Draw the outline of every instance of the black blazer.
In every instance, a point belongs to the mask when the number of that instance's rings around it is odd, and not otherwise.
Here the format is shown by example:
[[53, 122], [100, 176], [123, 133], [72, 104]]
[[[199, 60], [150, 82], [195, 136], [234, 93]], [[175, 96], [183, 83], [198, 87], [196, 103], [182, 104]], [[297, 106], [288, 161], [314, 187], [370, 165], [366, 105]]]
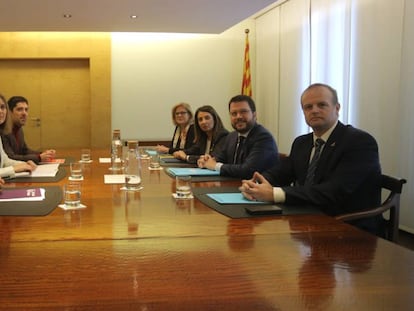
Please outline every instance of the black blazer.
[[339, 121], [322, 150], [315, 174], [315, 184], [311, 186], [304, 186], [308, 166], [313, 143], [313, 133], [300, 136], [293, 142], [290, 154], [287, 158], [281, 160], [281, 165], [265, 172], [264, 176], [273, 186], [281, 186], [286, 194], [286, 204], [310, 204], [319, 206], [326, 213], [330, 215], [336, 215], [378, 206], [381, 200], [381, 189], [380, 185], [381, 171], [379, 160], [377, 141], [369, 134], [349, 125], [343, 125]]
[[242, 179], [250, 179], [255, 171], [261, 172], [278, 164], [279, 160], [277, 145], [271, 133], [261, 125], [256, 124], [251, 130], [245, 140], [241, 150], [241, 164], [233, 164], [233, 160], [238, 138], [238, 132], [236, 131], [231, 132], [226, 138], [224, 142], [224, 148], [216, 152], [214, 150], [213, 154], [217, 162], [225, 163], [221, 166], [220, 175], [234, 177]]
[[[189, 128], [187, 132], [185, 145], [183, 149], [190, 148], [193, 144], [194, 146], [194, 141], [195, 135], [194, 130], [194, 126], [192, 123]], [[178, 127], [176, 127], [171, 141], [171, 145], [169, 149], [169, 154], [171, 154], [175, 152], [175, 151], [182, 150], [182, 148], [176, 147], [180, 145], [180, 139], [178, 139], [177, 143], [174, 147], [174, 138], [175, 134], [178, 130]]]
[[210, 154], [214, 152], [218, 152], [222, 149], [224, 145], [225, 139], [229, 132], [224, 128], [217, 133], [212, 142], [209, 150], [206, 150], [207, 140], [207, 136], [205, 135], [201, 136], [198, 142], [189, 148], [184, 150], [185, 153], [190, 156], [188, 162], [193, 163], [197, 163], [197, 159], [202, 155], [206, 154]]

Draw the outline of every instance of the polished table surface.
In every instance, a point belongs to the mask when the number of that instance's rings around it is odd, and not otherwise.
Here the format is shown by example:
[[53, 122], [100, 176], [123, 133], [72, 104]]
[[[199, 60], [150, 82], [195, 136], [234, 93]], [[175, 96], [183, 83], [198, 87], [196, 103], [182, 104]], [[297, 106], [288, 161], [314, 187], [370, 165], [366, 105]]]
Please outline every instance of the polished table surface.
[[[298, 215], [231, 219], [216, 212], [196, 199], [177, 201], [172, 197], [176, 182], [163, 171], [148, 170], [148, 160], [142, 160], [143, 189], [138, 192], [127, 192], [120, 190], [121, 185], [104, 185], [104, 174], [111, 174], [108, 164], [99, 163], [98, 157], [109, 157], [107, 150], [92, 150], [93, 163], [85, 164], [82, 186], [82, 202], [88, 208], [69, 212], [57, 207], [50, 215], [39, 217], [0, 216], [0, 310], [272, 310], [411, 310], [414, 303], [414, 252], [370, 235], [325, 215]], [[193, 183], [195, 187], [239, 186], [239, 181]], [[37, 183], [8, 183], [5, 187], [19, 187], [49, 185]], [[63, 154], [79, 158], [80, 151], [65, 151]], [[54, 185], [67, 183], [67, 177]]]

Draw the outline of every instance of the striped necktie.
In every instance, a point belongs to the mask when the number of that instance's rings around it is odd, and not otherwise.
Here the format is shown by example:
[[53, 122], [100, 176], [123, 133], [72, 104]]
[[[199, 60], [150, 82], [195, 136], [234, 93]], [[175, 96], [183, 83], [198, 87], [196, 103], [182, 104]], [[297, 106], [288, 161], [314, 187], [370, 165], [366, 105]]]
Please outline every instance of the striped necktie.
[[305, 185], [310, 185], [314, 184], [314, 178], [316, 169], [323, 145], [325, 144], [325, 141], [320, 138], [317, 138], [314, 144], [315, 149], [314, 154], [309, 164], [309, 165], [305, 182]]

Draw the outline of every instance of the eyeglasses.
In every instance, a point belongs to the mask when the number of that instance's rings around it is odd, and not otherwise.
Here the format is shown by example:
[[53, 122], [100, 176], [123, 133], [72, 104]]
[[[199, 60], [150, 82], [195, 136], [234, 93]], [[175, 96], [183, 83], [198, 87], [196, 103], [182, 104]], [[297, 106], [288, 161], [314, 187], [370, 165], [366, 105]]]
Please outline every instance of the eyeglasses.
[[177, 116], [184, 115], [188, 113], [187, 111], [183, 111], [181, 112], [175, 112], [175, 116]]
[[245, 110], [234, 111], [230, 111], [230, 112], [231, 117], [237, 117], [238, 114], [243, 115], [243, 116], [246, 115], [251, 112], [251, 110], [243, 109]]

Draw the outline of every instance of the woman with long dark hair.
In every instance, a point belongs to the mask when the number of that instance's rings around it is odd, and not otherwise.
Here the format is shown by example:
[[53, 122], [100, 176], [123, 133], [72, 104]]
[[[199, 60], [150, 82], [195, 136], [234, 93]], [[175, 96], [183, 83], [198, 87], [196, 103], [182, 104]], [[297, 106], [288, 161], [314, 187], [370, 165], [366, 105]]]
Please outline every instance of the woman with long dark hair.
[[202, 155], [207, 154], [211, 154], [215, 151], [218, 151], [222, 146], [224, 141], [223, 137], [227, 136], [228, 132], [224, 127], [220, 117], [213, 107], [208, 104], [197, 109], [195, 116], [195, 123], [194, 127], [195, 131], [194, 145], [186, 149], [177, 151], [173, 153], [174, 157], [191, 163], [197, 163], [197, 159]]

